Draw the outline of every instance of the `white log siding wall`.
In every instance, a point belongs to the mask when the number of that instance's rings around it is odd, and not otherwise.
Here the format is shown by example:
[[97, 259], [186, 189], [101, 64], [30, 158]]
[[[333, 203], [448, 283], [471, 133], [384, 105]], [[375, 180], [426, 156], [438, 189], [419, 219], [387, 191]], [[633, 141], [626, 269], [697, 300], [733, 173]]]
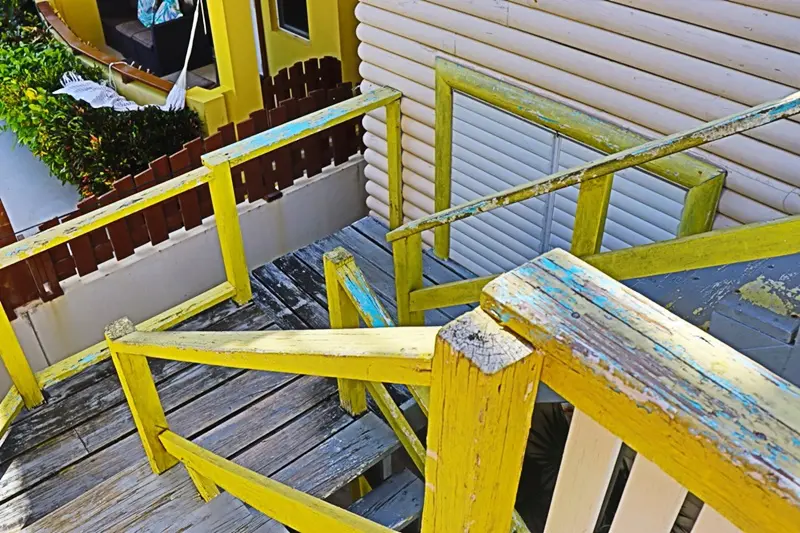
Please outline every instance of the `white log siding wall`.
[[[416, 219], [433, 211], [434, 57], [441, 53], [503, 79], [653, 138], [663, 136], [800, 90], [800, 0], [448, 0], [361, 0], [356, 9], [363, 88], [389, 84], [405, 93], [401, 104], [405, 218]], [[714, 227], [774, 219], [800, 212], [800, 120], [795, 117], [710, 144], [694, 152], [729, 171]], [[388, 219], [387, 169], [384, 115], [382, 109], [365, 118], [368, 206], [375, 217]], [[540, 236], [512, 223], [514, 219], [534, 220], [536, 210], [523, 206], [516, 216], [511, 212], [493, 214], [453, 234], [453, 256], [461, 261], [459, 247], [474, 245], [467, 234], [504, 233], [503, 243], [518, 242], [507, 255], [529, 257]], [[653, 241], [669, 232], [669, 220], [655, 213], [648, 237]], [[628, 200], [636, 197], [635, 191], [628, 193], [615, 186], [615, 195], [625, 197], [611, 205], [636, 217]], [[551, 245], [568, 236], [554, 215]], [[560, 164], [569, 166], [585, 158], [572, 152], [573, 159], [561, 157]], [[454, 202], [459, 202], [459, 189], [454, 171]], [[614, 231], [607, 231], [603, 246], [617, 248], [607, 239]], [[556, 210], [568, 200], [569, 191], [560, 197]], [[667, 205], [660, 214], [668, 214], [674, 206]], [[422, 234], [425, 241], [432, 244], [432, 235]]]

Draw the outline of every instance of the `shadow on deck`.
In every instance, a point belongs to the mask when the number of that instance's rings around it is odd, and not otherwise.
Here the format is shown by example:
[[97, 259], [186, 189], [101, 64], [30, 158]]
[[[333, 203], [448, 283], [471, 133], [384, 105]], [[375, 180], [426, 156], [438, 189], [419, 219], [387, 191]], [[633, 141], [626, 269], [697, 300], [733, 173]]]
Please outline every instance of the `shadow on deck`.
[[[0, 530], [81, 531], [286, 531], [263, 515], [226, 494], [204, 505], [182, 465], [158, 477], [151, 472], [111, 361], [106, 361], [48, 389], [49, 403], [31, 412], [23, 412], [12, 426], [0, 448]], [[328, 497], [397, 450], [400, 446], [392, 430], [372, 412], [354, 420], [339, 407], [335, 380], [154, 360], [149, 360], [171, 428], [205, 448], [253, 470], [319, 497]], [[395, 313], [391, 252], [383, 237], [386, 228], [371, 219], [365, 219], [333, 235], [252, 271], [253, 301], [240, 307], [228, 300], [177, 326], [178, 331], [245, 331], [329, 327], [321, 254], [340, 245], [349, 249], [390, 312]], [[421, 505], [421, 483], [395, 462], [401, 476], [373, 497], [399, 500], [416, 511]], [[430, 282], [443, 283], [473, 276], [459, 266], [425, 255], [425, 274]], [[462, 306], [428, 313], [426, 320], [432, 324], [443, 324], [468, 309]], [[379, 510], [381, 506], [365, 500], [356, 504], [365, 512]]]

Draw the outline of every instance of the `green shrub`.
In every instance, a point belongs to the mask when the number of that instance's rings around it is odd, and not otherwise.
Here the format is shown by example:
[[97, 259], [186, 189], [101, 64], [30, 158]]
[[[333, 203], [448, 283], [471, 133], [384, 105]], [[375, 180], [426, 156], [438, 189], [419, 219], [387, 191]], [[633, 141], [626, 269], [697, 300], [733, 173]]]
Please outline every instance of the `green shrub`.
[[90, 80], [101, 81], [105, 72], [87, 65], [52, 37], [25, 0], [0, 0], [3, 14], [0, 23], [0, 119], [17, 137], [18, 142], [27, 147], [48, 166], [52, 174], [64, 182], [75, 184], [84, 196], [106, 192], [115, 179], [143, 171], [151, 160], [179, 150], [184, 143], [200, 135], [201, 125], [197, 114], [188, 109], [166, 112], [154, 107], [132, 112], [116, 112], [107, 108], [96, 109], [67, 95], [52, 95], [53, 91], [59, 89], [61, 76], [71, 70]]

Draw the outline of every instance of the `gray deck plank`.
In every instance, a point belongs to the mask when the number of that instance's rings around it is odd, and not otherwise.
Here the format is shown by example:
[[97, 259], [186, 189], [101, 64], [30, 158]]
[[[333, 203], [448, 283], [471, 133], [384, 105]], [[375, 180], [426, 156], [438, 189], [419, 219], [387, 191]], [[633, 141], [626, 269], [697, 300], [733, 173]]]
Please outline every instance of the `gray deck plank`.
[[274, 293], [285, 305], [293, 310], [310, 329], [324, 329], [330, 327], [327, 309], [323, 307], [310, 295], [306, 293], [287, 275], [275, 264], [271, 263], [253, 270], [253, 274], [266, 288]]
[[[24, 524], [30, 524], [72, 501], [99, 484], [145, 457], [138, 434], [132, 433], [127, 436], [83, 460], [79, 464], [61, 471], [58, 476], [49, 478], [0, 506], [0, 531], [13, 530]], [[263, 399], [257, 392], [247, 386], [251, 384], [248, 373], [224, 384], [190, 403], [183, 405], [168, 415], [169, 426], [179, 434], [191, 436], [209, 430], [230, 416]]]
[[319, 273], [308, 265], [299, 257], [293, 252], [275, 260], [274, 264], [280, 268], [285, 274], [291, 278], [298, 287], [300, 287], [324, 308], [327, 309], [327, 296], [324, 276]]
[[[175, 531], [173, 525], [177, 516], [185, 516], [204, 505], [184, 469], [178, 465], [160, 476], [154, 475], [146, 462], [141, 459], [95, 488], [72, 501], [55, 513], [34, 524], [31, 530], [42, 531], [74, 531], [141, 530]], [[328, 436], [335, 426], [321, 424], [323, 418], [316, 417], [311, 424], [305, 417], [312, 412], [337, 409], [338, 417], [327, 417], [335, 423], [347, 425], [353, 420], [329, 399], [316, 404], [307, 412], [284, 413], [284, 416], [301, 415], [289, 420], [274, 417], [271, 424], [273, 445], [281, 449], [272, 451], [272, 455], [276, 456], [277, 468], [301, 455]], [[240, 447], [233, 441], [226, 440], [216, 443], [220, 448], [210, 450], [224, 456]], [[306, 440], [288, 440], [286, 435], [294, 435], [298, 429], [305, 434]], [[119, 507], [121, 493], [131, 505], [124, 509]], [[194, 440], [201, 446], [212, 444], [201, 438]], [[91, 514], [85, 512], [87, 505], [91, 505], [93, 510]], [[213, 435], [215, 428], [203, 436]], [[280, 407], [280, 401], [275, 401], [276, 407]], [[292, 442], [293, 446], [287, 446], [287, 442]]]
[[[269, 477], [294, 488], [320, 498], [326, 498], [396, 450], [400, 445], [392, 430], [373, 413], [368, 413], [345, 429], [335, 434], [306, 454]], [[254, 464], [244, 454], [236, 461], [248, 468], [256, 469]], [[270, 518], [256, 512], [265, 523], [272, 522]], [[252, 455], [259, 453], [255, 447], [248, 452]]]
[[[438, 267], [442, 267], [454, 273], [461, 279], [468, 279], [476, 277], [476, 275], [461, 265], [451, 260], [442, 260], [435, 256], [430, 250], [426, 250], [423, 254], [423, 270], [426, 276], [435, 279], [440, 271]], [[391, 252], [391, 244], [386, 241], [385, 236], [389, 229], [379, 221], [371, 217], [367, 216], [355, 222], [351, 226], [372, 240], [379, 246]], [[443, 283], [438, 280], [437, 283]], [[448, 274], [440, 274], [446, 276]]]
[[424, 494], [424, 482], [407, 469], [393, 475], [383, 483], [359, 500], [353, 503], [348, 509], [352, 512], [394, 530], [401, 530], [421, 516]]
[[[46, 404], [39, 407], [26, 418], [13, 424], [0, 448], [0, 462], [5, 462], [34, 447], [125, 401], [123, 393], [115, 373], [105, 379], [77, 392], [73, 395], [53, 404]], [[172, 361], [150, 361], [154, 379], [158, 383], [175, 374], [188, 368], [189, 364]]]
[[287, 330], [291, 330], [306, 329], [305, 324], [292, 310], [288, 308], [251, 273], [250, 278], [253, 295], [253, 301], [274, 317], [274, 322], [280, 329]]
[[0, 502], [3, 502], [24, 491], [44, 479], [53, 475], [65, 466], [74, 463], [90, 454], [73, 429], [69, 431], [51, 439], [27, 453], [18, 456], [0, 467]]

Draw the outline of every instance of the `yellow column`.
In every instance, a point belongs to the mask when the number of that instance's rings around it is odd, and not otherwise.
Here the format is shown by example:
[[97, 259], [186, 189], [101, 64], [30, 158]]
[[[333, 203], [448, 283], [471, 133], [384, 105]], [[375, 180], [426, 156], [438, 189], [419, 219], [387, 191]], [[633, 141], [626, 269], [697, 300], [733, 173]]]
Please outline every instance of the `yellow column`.
[[120, 353], [113, 349], [112, 342], [136, 331], [135, 327], [129, 319], [123, 318], [108, 326], [105, 331], [105, 337], [109, 345], [112, 359], [124, 392], [147, 457], [154, 472], [158, 475], [177, 464], [177, 459], [167, 453], [158, 436], [169, 428], [148, 363], [145, 356]]
[[54, 6], [69, 27], [78, 37], [96, 47], [100, 48], [106, 45], [99, 12], [96, 0], [55, 0]]
[[227, 279], [236, 291], [232, 298], [237, 303], [242, 305], [252, 300], [252, 288], [250, 283], [249, 272], [241, 230], [232, 179], [230, 165], [227, 161], [212, 169], [214, 176], [209, 183], [210, 191], [219, 238], [221, 252]]
[[542, 357], [533, 353], [533, 347], [506, 330], [479, 308], [444, 326], [437, 337], [432, 374], [425, 482], [426, 487], [422, 520], [422, 533], [487, 533], [510, 530], [515, 499], [542, 366]]
[[247, 119], [250, 113], [263, 108], [261, 90], [252, 20], [249, 0], [208, 0], [208, 8], [220, 85], [226, 89], [227, 118], [236, 122]]
[[[338, 281], [337, 268], [349, 261], [353, 261], [353, 257], [342, 249], [338, 249], [327, 253], [323, 257], [323, 261], [330, 322], [331, 328], [358, 328], [360, 324], [358, 310]], [[338, 382], [341, 407], [354, 416], [360, 415], [367, 410], [365, 385], [359, 381], [339, 378]]]
[[5, 311], [0, 306], [0, 355], [11, 380], [22, 397], [27, 408], [32, 408], [43, 403], [44, 398], [32, 369], [27, 360]]

